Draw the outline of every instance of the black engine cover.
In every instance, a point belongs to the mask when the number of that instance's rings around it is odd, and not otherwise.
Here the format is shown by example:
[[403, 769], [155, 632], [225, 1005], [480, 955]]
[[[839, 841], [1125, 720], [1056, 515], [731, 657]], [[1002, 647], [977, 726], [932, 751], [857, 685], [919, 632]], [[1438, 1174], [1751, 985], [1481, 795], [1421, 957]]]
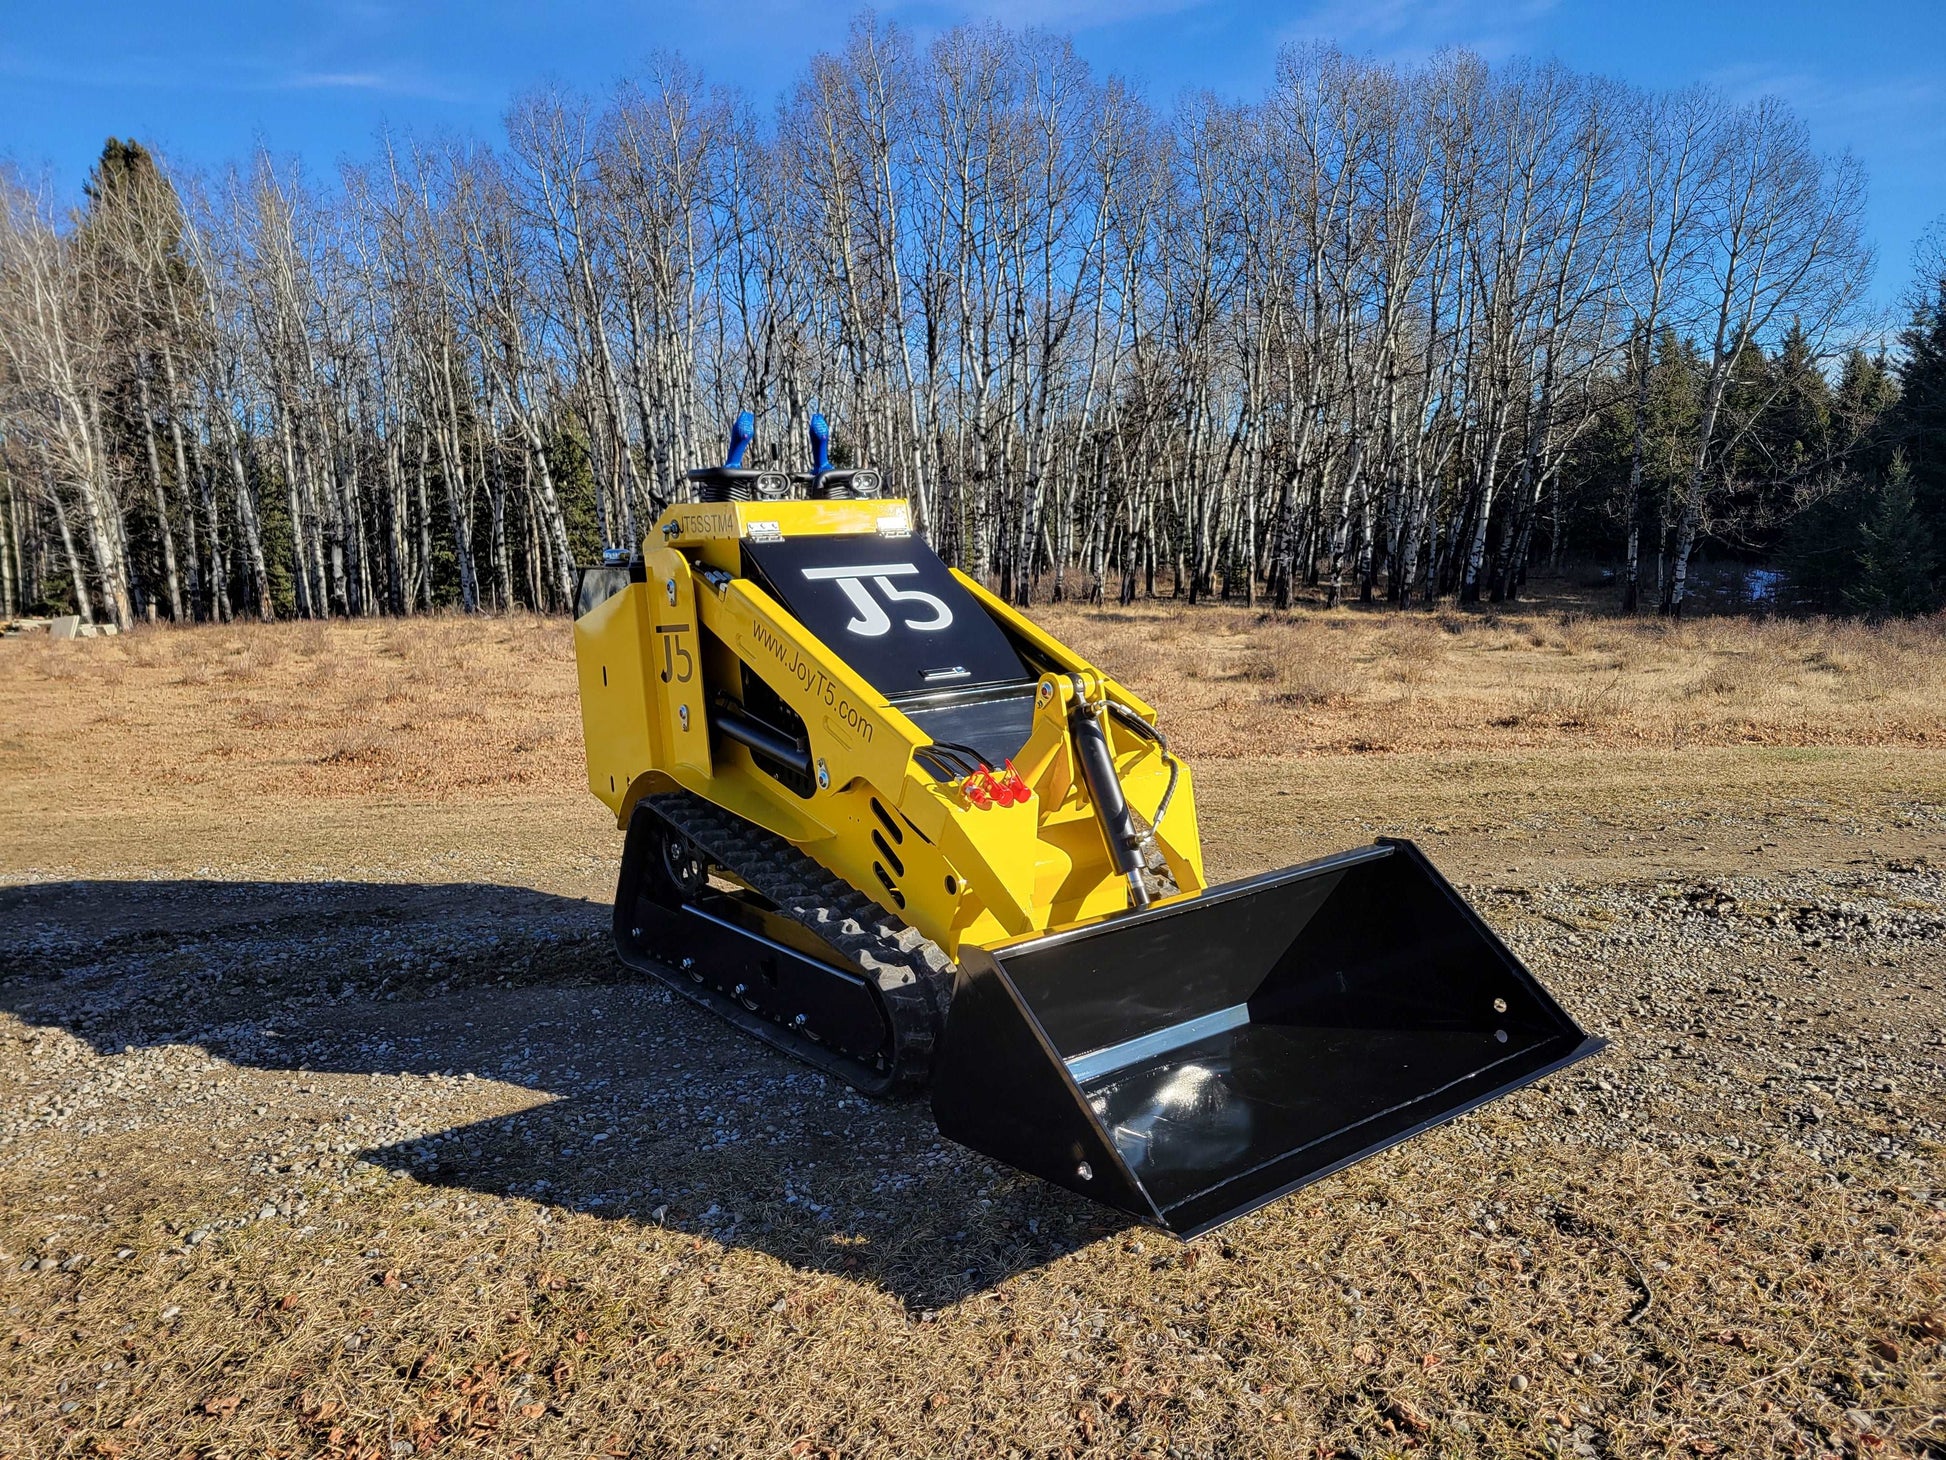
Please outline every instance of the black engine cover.
[[1005, 632], [920, 538], [855, 535], [744, 542], [745, 571], [807, 628], [936, 740], [965, 745], [995, 768], [1017, 753], [1031, 730], [1036, 676]]
[[892, 702], [903, 696], [1031, 681], [1034, 677], [1002, 630], [920, 538], [862, 535], [809, 537], [768, 542], [745, 541], [744, 556], [751, 573], [790, 613]]

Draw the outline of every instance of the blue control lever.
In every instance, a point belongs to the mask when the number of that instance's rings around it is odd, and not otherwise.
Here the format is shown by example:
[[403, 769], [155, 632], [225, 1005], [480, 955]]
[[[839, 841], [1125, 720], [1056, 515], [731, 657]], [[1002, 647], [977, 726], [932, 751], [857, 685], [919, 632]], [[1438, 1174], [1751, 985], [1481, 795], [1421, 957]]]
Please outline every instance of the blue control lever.
[[812, 471], [814, 477], [823, 475], [830, 467], [829, 454], [830, 432], [825, 417], [820, 413], [815, 413], [810, 417], [809, 432], [813, 456]]
[[737, 417], [731, 429], [728, 454], [723, 465], [730, 468], [741, 467], [744, 454], [754, 437], [754, 415], [746, 409]]

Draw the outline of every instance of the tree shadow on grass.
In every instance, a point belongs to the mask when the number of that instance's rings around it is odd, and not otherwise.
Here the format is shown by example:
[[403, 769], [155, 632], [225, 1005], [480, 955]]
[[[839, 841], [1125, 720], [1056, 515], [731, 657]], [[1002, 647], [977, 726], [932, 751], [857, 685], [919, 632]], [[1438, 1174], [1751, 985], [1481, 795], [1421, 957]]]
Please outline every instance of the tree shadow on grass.
[[473, 1075], [484, 1081], [465, 1102], [497, 1110], [414, 1139], [344, 1153], [436, 1185], [533, 1200], [620, 1221], [654, 1223], [881, 1288], [915, 1309], [945, 1307], [1124, 1227], [1126, 1220], [943, 1140], [924, 1103], [880, 1104], [774, 1052], [621, 967], [609, 949], [606, 905], [522, 889], [480, 884], [65, 881], [0, 889], [0, 1006], [31, 1024], [64, 1028], [107, 1056], [158, 1045], [192, 1044], [231, 1064], [328, 1076]]

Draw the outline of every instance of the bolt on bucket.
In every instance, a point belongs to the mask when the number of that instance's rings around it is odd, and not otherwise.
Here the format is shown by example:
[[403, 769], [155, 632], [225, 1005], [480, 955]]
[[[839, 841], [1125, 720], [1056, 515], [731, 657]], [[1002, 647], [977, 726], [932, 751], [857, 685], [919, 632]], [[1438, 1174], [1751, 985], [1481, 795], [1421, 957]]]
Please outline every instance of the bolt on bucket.
[[1603, 1042], [1585, 1035], [1410, 841], [1382, 840], [1378, 844], [997, 950], [965, 949], [931, 1097], [941, 1132], [976, 1150], [1187, 1238], [1196, 1235], [1596, 1051]]

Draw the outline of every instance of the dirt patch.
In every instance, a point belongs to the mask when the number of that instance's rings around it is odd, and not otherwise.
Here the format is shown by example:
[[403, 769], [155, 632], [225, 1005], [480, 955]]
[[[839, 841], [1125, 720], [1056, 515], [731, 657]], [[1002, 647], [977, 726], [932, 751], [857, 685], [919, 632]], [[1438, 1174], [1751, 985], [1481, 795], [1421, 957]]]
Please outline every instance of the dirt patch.
[[[141, 636], [51, 660], [0, 657], [8, 717], [0, 857], [0, 1454], [308, 1453], [376, 1457], [438, 1452], [768, 1455], [1937, 1453], [1946, 1439], [1946, 1079], [1946, 767], [1918, 742], [1678, 745], [1552, 725], [1541, 742], [1467, 745], [1208, 760], [1197, 793], [1213, 867], [1229, 876], [1399, 832], [1419, 839], [1575, 1015], [1613, 1043], [1604, 1055], [1186, 1246], [1136, 1228], [939, 1140], [923, 1107], [867, 1103], [626, 976], [606, 950], [617, 834], [583, 790], [563, 627], [517, 622], [275, 630]], [[345, 762], [385, 636], [409, 632], [443, 677], [385, 709], [420, 726]], [[1386, 717], [1246, 661], [1227, 694], [1298, 694], [1278, 725], [1346, 714], [1343, 733], [1376, 738]], [[207, 640], [260, 677], [232, 698], [183, 646]], [[1479, 646], [1522, 680], [1548, 645]], [[1155, 686], [1175, 739], [1206, 721]], [[514, 749], [536, 724], [563, 727], [566, 748]]]

